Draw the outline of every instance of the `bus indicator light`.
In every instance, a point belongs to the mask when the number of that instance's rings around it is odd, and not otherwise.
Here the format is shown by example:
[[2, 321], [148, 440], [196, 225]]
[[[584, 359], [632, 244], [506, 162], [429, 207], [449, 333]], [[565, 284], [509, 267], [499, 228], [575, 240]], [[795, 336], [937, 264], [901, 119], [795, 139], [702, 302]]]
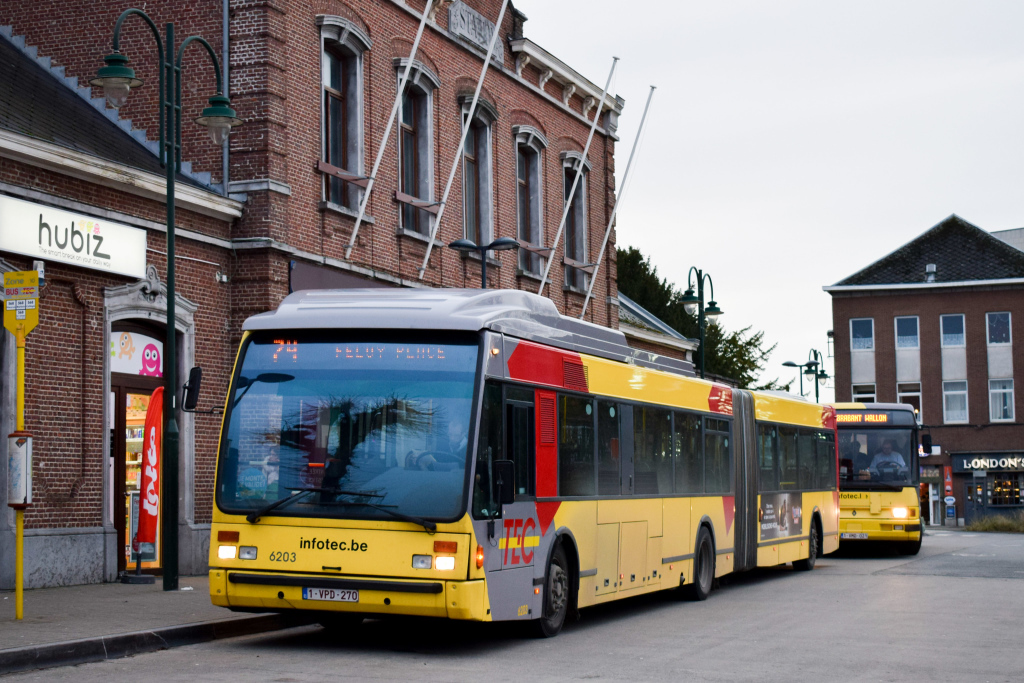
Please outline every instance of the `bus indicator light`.
[[232, 531], [220, 530], [218, 533], [218, 542], [223, 543], [239, 543], [239, 531]]
[[478, 569], [482, 569], [484, 562], [484, 551], [482, 546], [478, 544], [476, 552], [476, 566]]
[[433, 546], [434, 553], [444, 553], [453, 554], [457, 553], [457, 542], [451, 541], [434, 541]]

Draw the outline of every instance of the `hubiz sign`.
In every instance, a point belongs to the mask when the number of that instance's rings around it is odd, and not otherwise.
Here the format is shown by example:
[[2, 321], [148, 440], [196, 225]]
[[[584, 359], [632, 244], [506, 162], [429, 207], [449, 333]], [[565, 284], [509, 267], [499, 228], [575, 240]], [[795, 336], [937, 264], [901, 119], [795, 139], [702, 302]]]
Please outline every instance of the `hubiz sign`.
[[6, 196], [0, 195], [0, 251], [9, 251], [45, 261], [57, 262], [141, 279], [145, 277], [146, 263], [146, 231], [119, 223], [67, 211]]

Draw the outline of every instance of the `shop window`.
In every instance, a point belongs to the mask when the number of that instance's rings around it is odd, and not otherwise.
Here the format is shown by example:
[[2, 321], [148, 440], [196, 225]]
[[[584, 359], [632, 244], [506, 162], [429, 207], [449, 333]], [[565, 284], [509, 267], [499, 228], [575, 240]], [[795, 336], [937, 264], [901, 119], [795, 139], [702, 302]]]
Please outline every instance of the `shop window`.
[[876, 402], [876, 386], [873, 384], [852, 385], [852, 401], [862, 403], [871, 403]]
[[919, 341], [918, 318], [914, 316], [912, 317], [898, 317], [895, 319], [896, 337], [896, 348], [919, 348]]
[[1010, 474], [998, 474], [992, 475], [990, 479], [991, 493], [990, 505], [1000, 505], [1017, 506], [1021, 505], [1021, 484], [1022, 474], [1012, 473]]
[[591, 496], [596, 493], [595, 478], [594, 403], [592, 399], [561, 395], [558, 400], [559, 447], [558, 452], [559, 496]]
[[598, 495], [619, 495], [621, 490], [620, 465], [620, 411], [618, 405], [612, 402], [598, 401]]
[[998, 313], [987, 313], [988, 345], [994, 345], [1011, 344], [1010, 313], [1006, 312]]
[[948, 314], [941, 316], [940, 320], [941, 328], [941, 344], [943, 348], [961, 347], [965, 347], [965, 327], [963, 314]]
[[1014, 421], [1014, 395], [1013, 386], [1014, 382], [1012, 378], [1010, 379], [989, 379], [990, 417], [991, 421]]
[[705, 430], [704, 447], [705, 455], [705, 493], [728, 493], [732, 490], [731, 475], [730, 423], [725, 420], [710, 418], [705, 418]]
[[944, 423], [964, 423], [968, 422], [968, 406], [967, 385], [967, 381], [947, 381], [943, 383]]
[[634, 491], [635, 495], [672, 493], [673, 489], [672, 448], [671, 444], [672, 430], [671, 411], [645, 406], [634, 408]]
[[674, 462], [675, 493], [702, 493], [704, 489], [704, 463], [701, 432], [702, 428], [700, 416], [679, 412], [674, 412]]
[[868, 351], [873, 350], [874, 346], [873, 327], [873, 319], [869, 318], [863, 319], [850, 319], [851, 341], [851, 351]]

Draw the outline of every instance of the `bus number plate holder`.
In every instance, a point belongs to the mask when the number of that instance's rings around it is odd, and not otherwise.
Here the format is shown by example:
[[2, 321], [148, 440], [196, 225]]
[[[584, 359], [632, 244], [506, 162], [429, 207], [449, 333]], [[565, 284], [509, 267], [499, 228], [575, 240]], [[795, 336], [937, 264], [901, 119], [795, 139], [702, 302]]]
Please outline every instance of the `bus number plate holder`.
[[346, 589], [318, 588], [308, 588], [304, 587], [302, 591], [303, 600], [325, 601], [348, 602], [354, 603], [359, 602], [359, 591]]
[[867, 540], [869, 534], [865, 533], [846, 532], [841, 534], [841, 539], [856, 540]]

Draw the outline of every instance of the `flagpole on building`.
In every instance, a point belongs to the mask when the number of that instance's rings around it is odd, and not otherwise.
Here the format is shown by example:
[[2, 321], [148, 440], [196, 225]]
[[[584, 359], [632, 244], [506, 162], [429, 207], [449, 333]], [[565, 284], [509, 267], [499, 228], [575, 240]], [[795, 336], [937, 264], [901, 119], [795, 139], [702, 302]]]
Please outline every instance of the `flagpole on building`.
[[632, 165], [645, 124], [651, 102], [656, 86], [651, 85], [649, 94], [638, 130], [631, 151], [624, 174], [619, 192], [610, 217], [596, 263], [594, 272], [591, 276], [590, 285], [579, 318], [583, 319], [593, 292], [597, 274], [603, 261], [605, 251], [620, 203], [625, 193], [628, 179]]
[[356, 221], [345, 252], [345, 260], [350, 259], [351, 253], [356, 241], [359, 230], [363, 221], [368, 203], [393, 127], [394, 122], [400, 109], [405, 90], [433, 2], [433, 0], [425, 0], [425, 4], [416, 35], [401, 78], [392, 110], [379, 145], [377, 155], [360, 204]]
[[[434, 243], [434, 239], [439, 229], [441, 221], [445, 211], [447, 202], [459, 164], [463, 157], [463, 151], [465, 143], [478, 103], [484, 79], [493, 55], [509, 0], [504, 0], [487, 51], [468, 114], [462, 128], [462, 132], [460, 140], [445, 188], [428, 242], [424, 259], [418, 273], [418, 279], [422, 280], [425, 274]], [[486, 253], [482, 258], [486, 259]]]
[[613, 56], [613, 62], [601, 97], [597, 104], [596, 110], [587, 140], [583, 150], [582, 157], [578, 165], [572, 186], [564, 205], [562, 215], [545, 269], [538, 291], [538, 295], [542, 295], [557, 249], [570, 208], [579, 182], [582, 176], [583, 170], [589, 151], [604, 105], [619, 58]]

